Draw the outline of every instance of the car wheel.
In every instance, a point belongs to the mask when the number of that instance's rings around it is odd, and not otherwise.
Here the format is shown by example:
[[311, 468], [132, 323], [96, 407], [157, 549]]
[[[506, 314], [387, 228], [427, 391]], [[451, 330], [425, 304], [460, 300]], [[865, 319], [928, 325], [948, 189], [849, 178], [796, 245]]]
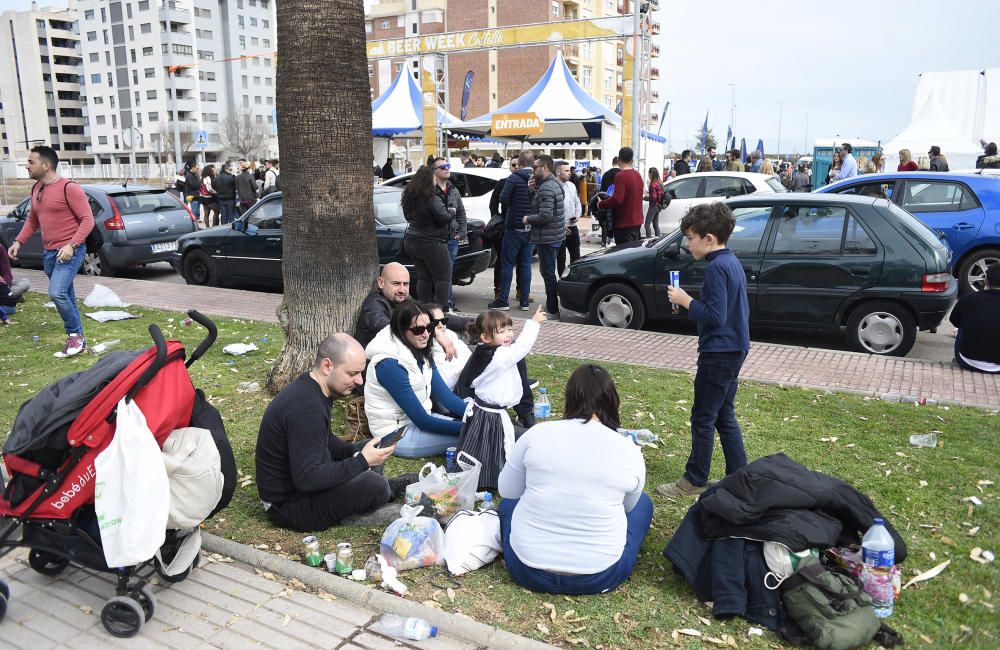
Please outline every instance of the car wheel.
[[183, 277], [188, 284], [203, 286], [218, 286], [218, 279], [215, 265], [210, 256], [202, 250], [192, 250], [184, 256], [183, 267], [184, 272]]
[[592, 297], [590, 304], [590, 318], [594, 322], [607, 327], [641, 329], [644, 324], [646, 316], [644, 303], [640, 295], [630, 286], [618, 283], [612, 283], [599, 288]]
[[79, 273], [90, 276], [114, 277], [115, 273], [113, 269], [102, 252], [94, 253], [85, 253], [85, 254]]
[[994, 264], [1000, 263], [1000, 249], [992, 248], [985, 248], [974, 252], [964, 259], [959, 268], [958, 276], [960, 292], [964, 294], [983, 290], [987, 269]]
[[852, 313], [847, 325], [847, 335], [850, 346], [856, 351], [885, 356], [905, 356], [914, 345], [917, 331], [913, 317], [903, 306], [891, 302], [873, 301], [861, 304]]

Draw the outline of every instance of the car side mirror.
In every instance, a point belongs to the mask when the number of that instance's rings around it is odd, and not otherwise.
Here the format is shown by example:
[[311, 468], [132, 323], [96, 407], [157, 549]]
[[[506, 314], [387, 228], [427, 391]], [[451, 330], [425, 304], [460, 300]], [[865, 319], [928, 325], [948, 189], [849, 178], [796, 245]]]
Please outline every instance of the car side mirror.
[[664, 256], [670, 258], [678, 258], [680, 250], [678, 242], [671, 242], [664, 250]]
[[246, 224], [243, 220], [236, 220], [232, 222], [231, 227], [234, 230], [240, 232], [244, 232]]

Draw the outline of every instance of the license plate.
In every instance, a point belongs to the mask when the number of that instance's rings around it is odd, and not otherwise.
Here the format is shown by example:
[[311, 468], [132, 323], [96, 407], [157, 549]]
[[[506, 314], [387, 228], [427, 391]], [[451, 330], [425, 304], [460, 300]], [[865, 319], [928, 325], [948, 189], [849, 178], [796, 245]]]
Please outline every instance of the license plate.
[[177, 243], [178, 242], [174, 241], [167, 242], [155, 243], [151, 245], [152, 251], [154, 253], [160, 253], [172, 251], [177, 251]]

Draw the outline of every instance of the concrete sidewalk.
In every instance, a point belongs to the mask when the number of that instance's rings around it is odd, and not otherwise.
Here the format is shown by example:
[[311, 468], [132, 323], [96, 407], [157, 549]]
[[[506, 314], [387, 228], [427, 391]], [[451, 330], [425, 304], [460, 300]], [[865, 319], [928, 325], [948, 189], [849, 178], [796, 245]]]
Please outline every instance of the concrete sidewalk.
[[[1000, 376], [966, 371], [951, 363], [937, 363], [893, 357], [881, 357], [851, 352], [754, 342], [741, 374], [741, 379], [821, 390], [849, 392], [894, 401], [921, 397], [946, 403], [995, 408], [1000, 404]], [[554, 322], [546, 323], [534, 348], [534, 352], [602, 361], [626, 363], [693, 372], [697, 362], [697, 337]], [[84, 298], [97, 282], [109, 286], [126, 302], [151, 307], [179, 311], [194, 309], [213, 315], [277, 323], [276, 311], [282, 298], [280, 294], [162, 283], [143, 280], [87, 277], [81, 275], [76, 282], [77, 295]], [[33, 291], [46, 292], [47, 280], [42, 272], [19, 269], [17, 275], [30, 278]]]

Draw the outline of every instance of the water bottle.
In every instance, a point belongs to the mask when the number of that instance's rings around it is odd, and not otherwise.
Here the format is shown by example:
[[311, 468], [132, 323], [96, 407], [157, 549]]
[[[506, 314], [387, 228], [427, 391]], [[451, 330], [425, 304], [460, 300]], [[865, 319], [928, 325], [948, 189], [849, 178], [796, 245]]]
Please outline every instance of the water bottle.
[[638, 445], [655, 443], [659, 441], [658, 435], [647, 429], [633, 429], [619, 428], [618, 431], [623, 437], [629, 438]]
[[479, 506], [479, 511], [483, 512], [496, 510], [496, 508], [492, 493], [488, 491], [483, 494], [482, 501]]
[[864, 565], [861, 578], [864, 589], [872, 599], [876, 614], [880, 619], [891, 616], [893, 608], [894, 590], [892, 572], [894, 564], [894, 541], [885, 526], [883, 518], [875, 518], [873, 525], [865, 534], [862, 540], [862, 557]]
[[90, 348], [91, 354], [98, 355], [102, 354], [114, 346], [121, 342], [120, 340], [117, 339], [98, 344]]
[[546, 388], [544, 387], [539, 388], [539, 397], [535, 402], [533, 408], [533, 413], [535, 420], [539, 422], [547, 419], [550, 415], [551, 408]]
[[437, 635], [438, 629], [422, 619], [411, 617], [404, 617], [391, 614], [384, 614], [379, 621], [375, 631], [395, 638], [420, 641]]

